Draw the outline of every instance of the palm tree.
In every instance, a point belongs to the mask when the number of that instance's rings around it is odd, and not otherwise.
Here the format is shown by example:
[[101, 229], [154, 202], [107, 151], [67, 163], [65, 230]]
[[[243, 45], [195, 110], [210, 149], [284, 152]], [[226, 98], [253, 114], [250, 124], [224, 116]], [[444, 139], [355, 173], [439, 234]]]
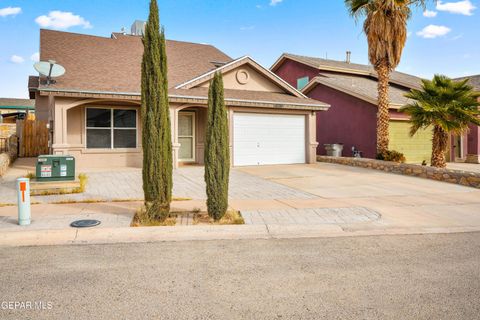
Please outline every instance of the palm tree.
[[407, 22], [411, 16], [413, 6], [420, 6], [424, 8], [427, 0], [345, 0], [345, 3], [351, 15], [356, 18], [365, 17], [363, 28], [364, 33], [366, 34], [369, 47], [369, 59], [375, 70], [378, 76], [378, 102], [377, 125], [377, 154], [382, 154], [388, 150], [389, 142], [389, 82], [391, 72], [397, 67], [400, 62], [403, 49], [405, 45], [407, 37]]
[[413, 101], [408, 104], [399, 110], [410, 115], [411, 129], [410, 134], [413, 136], [418, 130], [427, 128], [433, 125], [433, 138], [431, 166], [442, 168], [446, 167], [446, 154], [448, 147], [448, 138], [450, 133], [460, 135], [467, 131], [470, 124], [480, 125], [480, 116], [479, 103], [480, 92], [475, 92], [472, 86], [467, 84], [468, 80], [460, 81], [456, 82], [443, 75], [435, 75], [433, 80], [423, 80], [422, 90], [413, 89], [405, 96]]

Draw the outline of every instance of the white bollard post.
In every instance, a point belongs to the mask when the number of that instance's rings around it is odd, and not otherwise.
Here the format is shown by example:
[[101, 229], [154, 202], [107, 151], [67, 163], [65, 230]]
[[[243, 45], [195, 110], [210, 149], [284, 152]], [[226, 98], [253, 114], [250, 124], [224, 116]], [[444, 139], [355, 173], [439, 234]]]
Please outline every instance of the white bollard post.
[[18, 208], [18, 225], [29, 225], [31, 221], [31, 217], [30, 194], [30, 186], [28, 178], [18, 178], [17, 181]]

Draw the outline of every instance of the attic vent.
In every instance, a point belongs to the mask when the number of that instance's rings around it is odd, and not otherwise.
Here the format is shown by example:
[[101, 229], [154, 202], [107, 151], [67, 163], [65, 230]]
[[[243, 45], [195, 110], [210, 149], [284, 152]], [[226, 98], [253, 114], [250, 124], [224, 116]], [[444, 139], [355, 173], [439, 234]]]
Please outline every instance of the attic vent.
[[209, 62], [212, 63], [216, 68], [217, 66], [217, 68], [225, 65], [226, 63], [227, 62], [212, 61]]

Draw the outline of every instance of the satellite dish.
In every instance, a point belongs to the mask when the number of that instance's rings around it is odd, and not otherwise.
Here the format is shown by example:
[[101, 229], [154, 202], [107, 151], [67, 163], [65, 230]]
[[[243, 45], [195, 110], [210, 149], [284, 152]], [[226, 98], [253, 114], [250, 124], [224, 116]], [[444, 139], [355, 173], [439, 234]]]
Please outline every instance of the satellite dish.
[[52, 78], [54, 78], [59, 77], [65, 74], [65, 68], [62, 66], [58, 64], [53, 60], [49, 60], [48, 62], [44, 61], [41, 61], [34, 64], [35, 69], [39, 74], [47, 77], [47, 85], [56, 81], [52, 80]]

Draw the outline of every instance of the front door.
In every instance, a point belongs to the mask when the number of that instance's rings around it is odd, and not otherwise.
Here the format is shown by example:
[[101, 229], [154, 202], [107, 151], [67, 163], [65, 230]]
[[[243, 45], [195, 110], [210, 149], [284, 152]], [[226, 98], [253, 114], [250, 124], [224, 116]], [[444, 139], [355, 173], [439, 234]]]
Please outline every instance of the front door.
[[195, 162], [195, 112], [179, 112], [178, 127], [178, 139], [180, 144], [179, 155], [179, 161], [190, 162]]

